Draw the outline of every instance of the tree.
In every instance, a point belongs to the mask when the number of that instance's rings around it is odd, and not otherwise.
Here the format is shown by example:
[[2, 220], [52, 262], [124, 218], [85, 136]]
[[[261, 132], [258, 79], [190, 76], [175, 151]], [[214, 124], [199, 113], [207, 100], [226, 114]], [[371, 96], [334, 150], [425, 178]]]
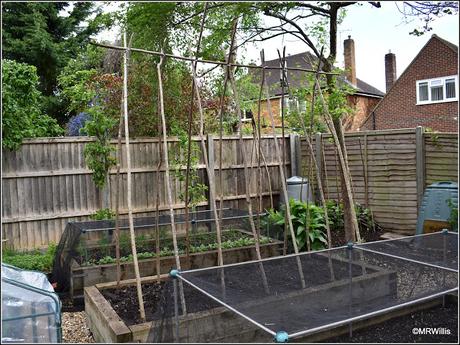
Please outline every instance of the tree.
[[64, 133], [63, 129], [57, 124], [56, 120], [42, 113], [40, 106], [42, 97], [41, 93], [38, 89], [38, 79], [37, 72], [35, 67], [24, 63], [20, 63], [10, 60], [2, 60], [2, 147], [12, 150], [16, 150], [20, 146], [22, 139], [45, 136], [58, 136]]
[[71, 58], [76, 56], [79, 51], [86, 45], [90, 36], [96, 33], [109, 23], [106, 16], [102, 15], [100, 7], [94, 6], [94, 2], [75, 2], [68, 15], [64, 16], [64, 11], [69, 11], [70, 2], [9, 2], [2, 4], [2, 17], [3, 23], [2, 27], [3, 57], [36, 66], [40, 80], [39, 89], [45, 97], [43, 107], [45, 112], [62, 123], [66, 122], [62, 112], [66, 106], [56, 94], [57, 76]]
[[457, 1], [404, 1], [401, 6], [397, 1], [396, 5], [401, 14], [403, 15], [406, 22], [411, 22], [415, 19], [418, 19], [424, 24], [420, 27], [415, 29], [410, 33], [411, 35], [420, 36], [432, 30], [431, 23], [436, 19], [448, 15], [458, 14], [459, 5]]
[[[240, 4], [230, 3], [212, 3], [208, 6], [210, 10], [208, 17], [213, 18], [216, 23], [225, 18], [226, 25], [212, 27], [213, 19], [208, 19], [206, 28], [212, 33], [204, 42], [215, 49], [222, 43], [222, 31], [228, 36], [229, 23], [236, 18], [242, 18], [239, 30], [240, 42], [236, 45], [236, 49], [248, 42], [264, 41], [282, 35], [290, 35], [296, 37], [310, 49], [318, 60], [323, 72], [333, 72], [337, 51], [337, 27], [343, 17], [344, 9], [349, 6], [353, 5], [357, 2], [256, 2]], [[336, 112], [332, 119], [330, 129], [336, 141], [341, 162], [341, 177], [345, 215], [346, 240], [355, 240], [358, 235], [358, 228], [349, 178], [349, 172], [342, 125], [343, 112]], [[191, 26], [196, 27], [196, 19], [203, 9], [203, 5], [198, 3], [190, 9], [193, 12], [177, 20], [177, 25]], [[330, 74], [326, 76], [326, 90], [328, 94], [333, 95], [336, 88], [336, 78]], [[278, 20], [276, 24], [268, 25], [260, 18], [269, 17]], [[324, 109], [326, 113], [334, 115], [334, 109]], [[371, 2], [372, 6], [380, 7], [379, 3]]]
[[93, 172], [93, 180], [98, 187], [102, 188], [106, 184], [108, 171], [116, 162], [112, 156], [113, 148], [110, 144], [110, 140], [114, 135], [120, 112], [121, 86], [121, 78], [115, 75], [102, 73], [101, 68], [102, 55], [101, 49], [88, 46], [86, 51], [82, 53], [75, 59], [70, 60], [68, 64], [62, 71], [58, 78], [61, 96], [66, 99], [68, 105], [67, 114], [82, 113], [87, 114], [87, 118], [80, 131], [84, 131], [87, 135], [95, 137], [95, 141], [86, 144], [84, 152], [87, 165]]

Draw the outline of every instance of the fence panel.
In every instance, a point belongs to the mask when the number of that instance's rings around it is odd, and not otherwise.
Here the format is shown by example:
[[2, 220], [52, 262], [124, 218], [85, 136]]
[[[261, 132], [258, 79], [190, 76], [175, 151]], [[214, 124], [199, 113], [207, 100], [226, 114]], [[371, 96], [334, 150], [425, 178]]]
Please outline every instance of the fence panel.
[[425, 133], [425, 154], [426, 176], [426, 185], [440, 181], [453, 181], [458, 183], [458, 135], [455, 133]]
[[[375, 218], [386, 230], [403, 234], [414, 234], [418, 214], [417, 175], [422, 176], [423, 187], [437, 181], [445, 180], [458, 181], [458, 135], [454, 133], [423, 133], [422, 147], [417, 148], [416, 129], [395, 130], [346, 133], [345, 138], [352, 181], [353, 194], [356, 202], [369, 206], [373, 212]], [[322, 156], [316, 145], [317, 136], [313, 140], [312, 144], [316, 157], [321, 157], [321, 173], [327, 199], [341, 199], [340, 168], [337, 153], [329, 135], [321, 135]], [[303, 174], [309, 176], [311, 157], [305, 139], [301, 139], [302, 164]], [[424, 160], [423, 171], [417, 171], [417, 151], [420, 151]]]
[[[25, 141], [17, 152], [2, 150], [2, 239], [8, 239], [7, 244], [17, 249], [29, 249], [46, 246], [51, 242], [59, 242], [61, 234], [67, 222], [87, 220], [98, 210], [104, 207], [115, 209], [116, 168], [112, 168], [109, 175], [109, 183], [105, 191], [98, 190], [92, 179], [91, 172], [85, 164], [84, 153], [85, 144], [92, 140], [87, 137], [74, 137], [70, 138], [42, 138]], [[133, 212], [135, 216], [155, 215], [156, 206], [156, 188], [159, 188], [159, 209], [164, 212], [169, 209], [166, 199], [165, 165], [160, 166], [159, 178], [160, 186], [156, 185], [156, 171], [160, 155], [158, 138], [143, 138], [130, 141], [130, 151], [132, 159], [132, 180]], [[223, 156], [222, 163], [223, 177], [224, 207], [232, 207], [245, 208], [245, 187], [242, 155], [248, 157], [248, 164], [254, 166], [250, 178], [251, 195], [254, 200], [256, 195], [257, 158], [253, 157], [251, 162], [251, 152], [255, 151], [252, 137], [244, 137], [244, 151], [240, 151], [238, 136], [228, 136], [223, 139]], [[262, 192], [264, 197], [264, 206], [270, 206], [270, 189], [276, 198], [279, 194], [279, 170], [272, 137], [262, 137], [261, 145], [266, 168], [263, 164]], [[120, 214], [127, 215], [126, 193], [127, 189], [125, 147], [124, 142], [119, 187]], [[179, 211], [185, 207], [179, 196], [184, 189], [184, 183], [179, 181], [171, 170], [171, 181], [173, 196], [173, 208]], [[168, 149], [171, 164], [177, 157], [184, 157], [185, 151], [180, 149], [178, 139], [171, 136], [168, 140]], [[199, 150], [198, 174], [202, 183], [207, 183], [207, 176], [199, 138], [194, 136], [193, 141], [197, 143]], [[214, 166], [216, 178], [217, 197], [220, 190], [218, 172], [219, 162], [218, 138], [214, 137]], [[286, 140], [287, 164], [289, 172], [289, 141]], [[208, 201], [203, 201], [197, 205], [204, 209], [208, 208]], [[109, 201], [104, 205], [104, 194]], [[185, 165], [181, 168], [185, 175]], [[267, 169], [271, 176], [267, 179]], [[117, 141], [112, 141], [115, 148]]]

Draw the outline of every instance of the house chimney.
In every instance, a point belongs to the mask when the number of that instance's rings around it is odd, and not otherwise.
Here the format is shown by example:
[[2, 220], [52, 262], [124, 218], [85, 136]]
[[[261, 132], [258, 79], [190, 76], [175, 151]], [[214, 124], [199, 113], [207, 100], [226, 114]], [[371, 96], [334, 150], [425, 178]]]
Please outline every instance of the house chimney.
[[349, 34], [348, 39], [344, 40], [344, 60], [345, 64], [346, 76], [347, 79], [351, 84], [356, 86], [357, 81], [356, 76], [355, 54], [355, 50], [354, 41]]
[[385, 73], [386, 87], [386, 91], [387, 93], [396, 80], [396, 58], [395, 54], [391, 53], [391, 49], [385, 56]]

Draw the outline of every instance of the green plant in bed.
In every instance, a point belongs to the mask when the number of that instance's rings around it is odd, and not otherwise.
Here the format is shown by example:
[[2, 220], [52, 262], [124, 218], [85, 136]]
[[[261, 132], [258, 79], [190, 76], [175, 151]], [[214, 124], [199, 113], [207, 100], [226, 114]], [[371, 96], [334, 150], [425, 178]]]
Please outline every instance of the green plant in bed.
[[[226, 249], [239, 248], [247, 246], [253, 246], [255, 243], [254, 239], [247, 235], [235, 230], [223, 231], [222, 249]], [[191, 238], [192, 245], [190, 247], [190, 253], [200, 253], [208, 251], [217, 250], [218, 247], [215, 233], [204, 233], [200, 234], [194, 234]], [[99, 265], [115, 263], [115, 258], [109, 256], [105, 256], [99, 260], [91, 259], [82, 263], [82, 266]], [[151, 251], [145, 250], [138, 252], [138, 259], [141, 260], [148, 259], [156, 257], [153, 242]], [[174, 252], [172, 248], [172, 242], [165, 245], [163, 245], [160, 253], [160, 257], [173, 256]], [[179, 254], [181, 255], [185, 253], [185, 241], [181, 238], [179, 241]], [[133, 259], [131, 254], [127, 255], [123, 255], [120, 259], [121, 262], [131, 262]], [[262, 236], [260, 239], [260, 244], [266, 244], [272, 241], [270, 238]]]
[[6, 249], [2, 249], [2, 262], [25, 270], [29, 270], [40, 271], [46, 273], [50, 273], [52, 269], [54, 259], [57, 247], [55, 243], [50, 243], [46, 251], [42, 252], [37, 249], [31, 252], [24, 253]]

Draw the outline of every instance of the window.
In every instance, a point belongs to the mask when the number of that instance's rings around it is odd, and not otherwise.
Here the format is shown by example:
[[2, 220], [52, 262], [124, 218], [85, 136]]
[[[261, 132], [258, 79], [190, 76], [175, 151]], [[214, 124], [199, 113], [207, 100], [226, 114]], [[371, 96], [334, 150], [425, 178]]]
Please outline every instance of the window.
[[448, 78], [450, 79], [446, 79], [445, 83], [446, 87], [446, 97], [447, 99], [452, 98], [456, 98], [456, 79], [454, 78]]
[[301, 99], [300, 101], [299, 99], [299, 111], [302, 113], [306, 113], [307, 110], [306, 107], [307, 106], [306, 101], [305, 99]]
[[417, 104], [421, 105], [424, 104], [437, 103], [444, 102], [457, 101], [457, 96], [458, 80], [457, 76], [447, 76], [449, 77], [434, 78], [436, 79], [421, 80], [416, 82], [417, 86]]
[[243, 112], [244, 117], [243, 115], [242, 120], [242, 121], [246, 122], [250, 122], [253, 118], [253, 113], [251, 109], [247, 109], [243, 110]]
[[[296, 96], [288, 97], [290, 96], [285, 96], [284, 99], [284, 114], [286, 115], [290, 113], [291, 112], [295, 112], [299, 111], [299, 101], [297, 97]], [[280, 116], [281, 114], [281, 99], [280, 101]]]

